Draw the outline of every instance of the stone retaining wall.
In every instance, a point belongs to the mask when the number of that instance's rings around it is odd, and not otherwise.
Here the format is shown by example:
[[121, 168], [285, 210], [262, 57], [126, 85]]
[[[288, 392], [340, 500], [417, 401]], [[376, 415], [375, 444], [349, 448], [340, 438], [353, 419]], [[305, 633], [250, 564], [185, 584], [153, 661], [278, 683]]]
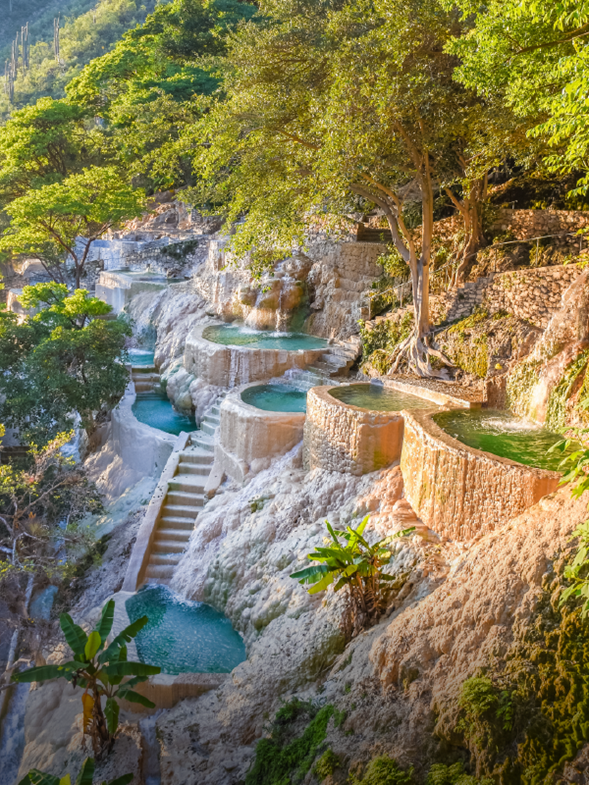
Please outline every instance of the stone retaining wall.
[[491, 531], [510, 520], [538, 502], [540, 498], [557, 490], [560, 474], [532, 468], [468, 447], [452, 438], [436, 425], [431, 418], [432, 412], [404, 412], [405, 426], [401, 463], [406, 498], [423, 522], [441, 536], [456, 540], [469, 540]]
[[317, 361], [326, 349], [288, 351], [280, 349], [259, 349], [242, 346], [229, 346], [208, 341], [202, 337], [203, 330], [209, 325], [199, 325], [187, 336], [184, 355], [184, 368], [204, 383], [220, 387], [234, 387], [281, 376], [288, 370], [297, 367], [303, 369]]
[[467, 283], [459, 289], [431, 298], [431, 312], [433, 323], [452, 322], [464, 318], [472, 313], [477, 306], [483, 306], [490, 314], [505, 311], [538, 327], [545, 328], [551, 317], [560, 307], [564, 293], [581, 272], [578, 265], [566, 265], [510, 271], [479, 279], [475, 282]]
[[268, 468], [274, 459], [285, 454], [302, 440], [305, 414], [301, 412], [275, 412], [262, 410], [245, 402], [241, 397], [243, 390], [255, 385], [248, 385], [232, 392], [224, 400], [220, 408], [219, 439], [215, 446], [215, 465], [239, 482], [243, 482], [248, 478]]
[[318, 468], [356, 475], [361, 475], [388, 466], [400, 458], [403, 439], [403, 418], [400, 413], [370, 411], [344, 403], [332, 397], [328, 391], [334, 387], [329, 385], [312, 388], [307, 395], [307, 414], [304, 431], [304, 466], [309, 469]]

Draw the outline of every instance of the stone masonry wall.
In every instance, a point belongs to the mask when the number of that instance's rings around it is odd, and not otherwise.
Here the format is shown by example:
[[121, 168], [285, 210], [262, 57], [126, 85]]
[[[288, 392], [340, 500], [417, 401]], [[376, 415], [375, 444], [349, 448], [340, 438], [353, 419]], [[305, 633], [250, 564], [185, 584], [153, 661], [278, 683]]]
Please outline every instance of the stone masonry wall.
[[458, 290], [431, 298], [431, 312], [434, 323], [453, 322], [470, 315], [477, 306], [484, 307], [490, 315], [501, 311], [505, 311], [538, 327], [545, 328], [553, 314], [559, 309], [564, 292], [582, 272], [577, 265], [568, 265], [512, 271], [494, 275], [466, 284]]

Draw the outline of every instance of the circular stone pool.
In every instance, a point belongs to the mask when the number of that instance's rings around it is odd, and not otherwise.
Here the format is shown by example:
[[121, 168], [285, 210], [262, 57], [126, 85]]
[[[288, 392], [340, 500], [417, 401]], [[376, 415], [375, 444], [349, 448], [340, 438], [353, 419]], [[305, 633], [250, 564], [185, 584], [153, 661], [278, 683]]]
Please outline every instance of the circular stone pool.
[[286, 333], [256, 330], [248, 328], [241, 324], [210, 325], [203, 331], [202, 336], [205, 340], [227, 346], [239, 346], [262, 349], [283, 349], [291, 351], [319, 349], [327, 347], [328, 342], [318, 337], [301, 333]]
[[281, 412], [305, 412], [307, 393], [285, 384], [269, 384], [249, 387], [241, 393], [241, 397], [244, 402], [264, 411]]
[[486, 410], [457, 410], [447, 411], [433, 415], [434, 422], [448, 434], [470, 447], [490, 453], [529, 466], [550, 471], [557, 471], [563, 456], [561, 452], [548, 453], [548, 449], [564, 437], [529, 421], [520, 419], [506, 411]]
[[194, 418], [176, 411], [168, 399], [157, 393], [141, 393], [137, 395], [132, 407], [133, 414], [139, 421], [152, 427], [173, 435], [178, 435], [183, 431], [190, 432], [196, 429]]
[[396, 412], [406, 409], [430, 409], [436, 406], [432, 402], [416, 396], [379, 385], [370, 383], [357, 383], [359, 384], [342, 385], [329, 390], [330, 395], [337, 400], [349, 405], [372, 411], [392, 411]]
[[142, 662], [158, 665], [165, 674], [195, 673], [228, 673], [247, 658], [242, 637], [232, 628], [230, 621], [212, 607], [203, 603], [188, 601], [178, 596], [167, 587], [160, 585], [144, 587], [126, 601], [126, 609], [131, 623], [145, 615], [149, 617], [149, 622], [139, 633], [135, 639], [139, 658]]

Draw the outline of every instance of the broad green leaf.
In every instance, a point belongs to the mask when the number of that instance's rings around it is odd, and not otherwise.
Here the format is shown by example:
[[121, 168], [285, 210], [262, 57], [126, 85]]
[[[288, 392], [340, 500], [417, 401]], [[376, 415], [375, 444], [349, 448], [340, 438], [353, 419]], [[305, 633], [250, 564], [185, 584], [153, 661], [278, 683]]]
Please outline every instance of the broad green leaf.
[[128, 701], [140, 704], [148, 708], [154, 708], [155, 704], [147, 698], [141, 694], [131, 689], [126, 689], [126, 685], [118, 691], [117, 696]]
[[64, 676], [66, 672], [63, 665], [45, 665], [43, 666], [38, 666], [18, 673], [14, 673], [12, 677], [12, 681], [20, 683], [31, 683], [36, 681], [41, 682], [51, 679], [58, 678]]
[[68, 644], [76, 656], [83, 656], [85, 647], [87, 641], [87, 637], [82, 628], [75, 624], [69, 614], [63, 613], [60, 617], [60, 625]]
[[92, 785], [95, 767], [95, 762], [93, 758], [87, 758], [84, 762], [76, 779], [75, 785]]
[[321, 580], [310, 588], [309, 588], [308, 592], [312, 595], [324, 590], [330, 585], [334, 582], [336, 575], [333, 573], [329, 573], [328, 575], [324, 576], [322, 580]]
[[114, 676], [146, 676], [159, 674], [162, 668], [142, 663], [124, 661], [126, 662], [118, 662], [109, 664], [102, 669], [109, 677]]
[[117, 701], [113, 698], [108, 698], [106, 702], [104, 712], [107, 724], [108, 731], [112, 736], [116, 733], [118, 726], [119, 713], [120, 711]]
[[91, 632], [89, 636], [84, 649], [84, 654], [87, 660], [92, 660], [100, 648], [102, 644], [102, 640], [100, 634], [96, 630]]
[[103, 782], [102, 785], [129, 785], [132, 781], [135, 775], [131, 774], [127, 774], [110, 781], [109, 783]]
[[119, 651], [121, 647], [130, 642], [149, 621], [148, 616], [144, 616], [139, 619], [128, 626], [114, 638], [110, 645], [99, 655], [98, 661], [101, 665], [108, 661], [115, 656], [119, 657]]
[[71, 779], [69, 774], [67, 774], [59, 780], [60, 785], [71, 785]]
[[362, 535], [365, 529], [370, 517], [370, 515], [366, 515], [360, 524], [355, 531], [358, 535]]
[[102, 641], [105, 643], [112, 629], [114, 619], [115, 605], [114, 600], [109, 600], [102, 609], [101, 619], [96, 629], [100, 636]]
[[60, 785], [60, 780], [58, 777], [44, 773], [36, 769], [32, 769], [17, 785]]

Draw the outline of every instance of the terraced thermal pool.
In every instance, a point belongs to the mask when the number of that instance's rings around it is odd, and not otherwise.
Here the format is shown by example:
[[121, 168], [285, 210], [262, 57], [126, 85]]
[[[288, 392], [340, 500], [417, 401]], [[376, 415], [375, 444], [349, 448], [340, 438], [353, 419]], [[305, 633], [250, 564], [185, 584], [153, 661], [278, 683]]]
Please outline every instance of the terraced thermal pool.
[[328, 343], [323, 339], [314, 336], [301, 333], [284, 333], [250, 329], [241, 324], [224, 324], [222, 325], [212, 325], [204, 329], [201, 337], [212, 342], [224, 345], [264, 349], [283, 349], [293, 351], [319, 349], [327, 347]]
[[179, 435], [181, 431], [191, 432], [196, 429], [194, 418], [177, 412], [167, 398], [155, 392], [138, 394], [132, 406], [133, 413], [139, 421], [170, 434]]
[[135, 640], [140, 661], [160, 666], [163, 673], [174, 674], [193, 672], [200, 673], [228, 673], [246, 658], [245, 646], [239, 634], [233, 629], [229, 620], [209, 605], [186, 600], [177, 596], [167, 586], [145, 586], [126, 601], [126, 610], [132, 623], [146, 614], [150, 621], [139, 633]]
[[522, 420], [507, 412], [481, 409], [482, 410], [455, 410], [434, 414], [433, 419], [437, 425], [450, 435], [468, 446], [533, 467], [546, 470], [557, 471], [563, 456], [561, 452], [548, 453], [549, 448], [562, 439], [562, 436], [526, 420]]
[[282, 384], [268, 384], [248, 388], [242, 392], [241, 397], [244, 402], [266, 411], [283, 412], [306, 412], [306, 391], [301, 391], [288, 385]]
[[368, 383], [360, 383], [358, 384], [343, 385], [329, 390], [330, 395], [343, 403], [374, 411], [400, 411], [404, 409], [431, 409], [437, 406], [432, 402], [410, 394], [394, 390], [380, 385]]
[[128, 352], [130, 361], [133, 366], [153, 366], [154, 362], [154, 350], [129, 349]]

